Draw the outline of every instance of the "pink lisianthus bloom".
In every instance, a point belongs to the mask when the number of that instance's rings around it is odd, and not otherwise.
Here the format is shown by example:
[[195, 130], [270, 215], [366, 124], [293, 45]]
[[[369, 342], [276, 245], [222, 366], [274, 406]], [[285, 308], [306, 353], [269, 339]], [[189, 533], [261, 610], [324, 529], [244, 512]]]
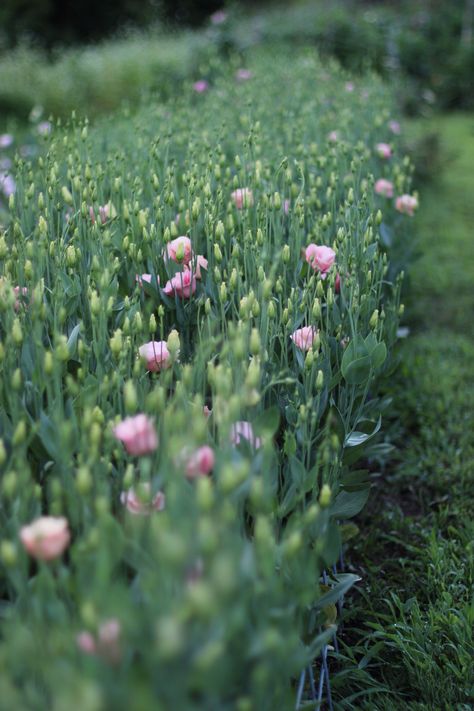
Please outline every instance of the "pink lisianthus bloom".
[[41, 121], [37, 126], [37, 130], [40, 135], [45, 136], [49, 135], [50, 134], [52, 130], [52, 126], [51, 122], [47, 121]]
[[23, 304], [22, 297], [24, 298], [28, 296], [28, 288], [26, 287], [14, 286], [13, 291], [15, 296], [14, 311], [18, 311]]
[[253, 448], [259, 449], [262, 445], [262, 439], [255, 436], [251, 423], [247, 421], [238, 421], [232, 425], [230, 433], [230, 440], [233, 445], [237, 445], [244, 439], [248, 441]]
[[386, 159], [390, 158], [392, 155], [392, 149], [390, 145], [386, 143], [381, 142], [381, 143], [376, 144], [376, 151], [379, 156], [380, 157]]
[[283, 210], [286, 216], [287, 215], [289, 214], [290, 206], [290, 201], [289, 199], [285, 199], [283, 203]]
[[37, 519], [30, 524], [21, 528], [20, 533], [20, 538], [23, 545], [27, 552], [33, 557], [39, 560], [48, 561], [60, 557], [69, 544], [70, 540], [70, 535], [67, 518], [62, 517], [57, 517], [45, 516]]
[[195, 277], [197, 280], [201, 280], [202, 276], [201, 269], [208, 270], [208, 261], [205, 257], [201, 255], [196, 255], [198, 256], [194, 257], [190, 263], [185, 269], [189, 270]]
[[186, 265], [191, 261], [192, 255], [192, 247], [190, 238], [186, 236], [179, 236], [166, 245], [166, 256], [174, 262]]
[[[138, 284], [142, 288], [144, 283], [152, 284], [152, 282], [157, 283], [159, 286], [160, 281], [158, 276], [155, 277], [151, 274], [146, 273], [141, 275], [137, 274], [135, 276], [135, 280]], [[156, 279], [156, 282], [154, 282], [154, 279]]]
[[0, 148], [7, 148], [11, 146], [13, 144], [14, 138], [12, 134], [4, 133], [6, 134], [0, 134]]
[[207, 81], [202, 79], [197, 81], [193, 83], [193, 90], [200, 94], [205, 92], [209, 89], [209, 85]]
[[329, 132], [328, 137], [327, 137], [330, 142], [334, 143], [338, 141], [339, 139], [339, 132], [335, 130]]
[[354, 83], [352, 81], [348, 81], [345, 85], [345, 90], [350, 93], [354, 91], [355, 87]]
[[215, 457], [213, 449], [209, 445], [205, 445], [200, 447], [190, 454], [186, 452], [182, 453], [185, 460], [185, 467], [186, 477], [190, 479], [210, 474], [215, 465]]
[[117, 619], [113, 618], [103, 622], [100, 626], [96, 637], [89, 632], [85, 631], [80, 632], [75, 639], [78, 647], [83, 653], [94, 656], [96, 655], [100, 656], [108, 662], [114, 664], [119, 662], [121, 657], [120, 641], [121, 629], [120, 623]]
[[387, 198], [392, 198], [394, 193], [394, 187], [392, 182], [388, 180], [381, 178], [376, 181], [374, 188], [376, 193], [383, 196]]
[[218, 25], [222, 24], [226, 21], [227, 17], [227, 13], [224, 10], [220, 10], [215, 12], [210, 16], [210, 20], [213, 25]]
[[400, 135], [401, 131], [401, 126], [399, 122], [395, 120], [390, 120], [388, 124], [389, 128], [392, 133], [396, 135]]
[[312, 347], [313, 342], [318, 332], [316, 328], [311, 326], [307, 326], [296, 330], [291, 334], [290, 338], [294, 343], [296, 347], [304, 351], [309, 351]]
[[196, 275], [186, 268], [184, 271], [176, 273], [174, 277], [167, 282], [163, 290], [167, 296], [175, 295], [181, 298], [189, 298], [196, 290]]
[[418, 208], [418, 202], [417, 197], [406, 194], [403, 195], [398, 197], [397, 196], [395, 204], [397, 210], [402, 213], [412, 216], [414, 215], [414, 211]]
[[248, 80], [252, 78], [252, 72], [249, 70], [244, 68], [240, 68], [236, 73], [236, 79], [239, 81], [244, 81]]
[[120, 498], [121, 502], [126, 508], [128, 512], [137, 515], [149, 515], [154, 512], [163, 510], [165, 507], [165, 496], [163, 492], [159, 491], [151, 499], [151, 487], [149, 483], [145, 482], [139, 486], [138, 494], [134, 487], [122, 492]]
[[151, 341], [139, 347], [139, 356], [145, 361], [147, 370], [151, 372], [157, 372], [169, 368], [172, 364], [170, 354], [168, 350], [166, 341]]
[[206, 419], [207, 419], [212, 415], [212, 411], [206, 404], [203, 408], [203, 414]]
[[113, 432], [115, 437], [124, 444], [125, 448], [129, 454], [136, 456], [148, 454], [156, 450], [158, 443], [158, 439], [153, 420], [152, 420], [144, 414], [138, 414], [138, 415], [127, 418], [114, 427]]
[[327, 246], [322, 246], [312, 243], [305, 248], [305, 258], [308, 264], [315, 270], [320, 271], [324, 279], [329, 270], [335, 262], [336, 253], [333, 249]]
[[246, 188], [239, 188], [232, 192], [231, 195], [237, 209], [241, 209], [252, 206], [254, 203], [253, 193], [250, 189], [245, 187]]
[[[111, 208], [110, 203], [106, 203], [108, 204], [103, 205], [98, 208], [100, 224], [105, 224], [111, 215]], [[96, 222], [96, 216], [94, 210], [90, 205], [89, 210], [90, 219], [94, 225]]]

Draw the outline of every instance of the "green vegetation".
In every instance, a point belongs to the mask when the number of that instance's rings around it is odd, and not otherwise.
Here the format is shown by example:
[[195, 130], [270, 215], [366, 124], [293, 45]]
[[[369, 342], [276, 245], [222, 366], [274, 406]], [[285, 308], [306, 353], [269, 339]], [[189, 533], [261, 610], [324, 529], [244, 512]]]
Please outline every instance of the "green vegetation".
[[[474, 339], [472, 316], [474, 304], [474, 256], [472, 248], [473, 201], [474, 117], [454, 115], [421, 122], [411, 128], [410, 134], [418, 137], [435, 128], [440, 134], [444, 168], [422, 192], [422, 208], [416, 224], [422, 257], [411, 267], [409, 318], [416, 330], [401, 349], [403, 364], [393, 390], [398, 444], [398, 463], [376, 479], [370, 503], [361, 523], [361, 533], [350, 555], [355, 565], [365, 571], [365, 586], [347, 607], [349, 646], [340, 682], [343, 696], [383, 685], [387, 692], [372, 697], [362, 708], [399, 709], [469, 709], [474, 695], [474, 596], [474, 526], [471, 507], [474, 496]], [[363, 671], [354, 666], [364, 658]]]

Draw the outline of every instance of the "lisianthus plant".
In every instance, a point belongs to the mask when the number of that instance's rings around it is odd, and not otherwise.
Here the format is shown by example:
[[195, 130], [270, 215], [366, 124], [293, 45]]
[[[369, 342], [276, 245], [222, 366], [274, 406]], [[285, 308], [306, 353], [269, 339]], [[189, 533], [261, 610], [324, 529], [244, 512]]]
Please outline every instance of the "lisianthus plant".
[[[397, 199], [411, 191], [411, 169], [388, 126], [395, 116], [387, 90], [372, 78], [358, 91], [345, 91], [346, 78], [334, 68], [323, 68], [311, 53], [300, 53], [289, 66], [272, 54], [253, 57], [250, 82], [216, 74], [212, 86], [197, 96], [192, 87], [171, 104], [144, 106], [133, 118], [117, 116], [93, 127], [72, 120], [65, 128], [54, 125], [38, 160], [15, 159], [16, 190], [8, 199], [8, 219], [0, 236], [0, 427], [1, 509], [2, 689], [10, 708], [44, 708], [79, 703], [84, 708], [271, 709], [294, 704], [293, 679], [336, 633], [335, 603], [358, 578], [348, 573], [330, 575], [328, 587], [321, 587], [323, 570], [330, 573], [349, 531], [345, 521], [361, 511], [369, 492], [368, 472], [361, 462], [376, 451], [385, 403], [379, 396], [381, 381], [390, 376], [400, 310], [400, 277], [388, 271], [393, 256], [402, 263], [405, 228], [415, 207], [401, 211]], [[382, 178], [394, 187], [391, 192], [374, 188]], [[375, 148], [390, 141], [390, 155]]]

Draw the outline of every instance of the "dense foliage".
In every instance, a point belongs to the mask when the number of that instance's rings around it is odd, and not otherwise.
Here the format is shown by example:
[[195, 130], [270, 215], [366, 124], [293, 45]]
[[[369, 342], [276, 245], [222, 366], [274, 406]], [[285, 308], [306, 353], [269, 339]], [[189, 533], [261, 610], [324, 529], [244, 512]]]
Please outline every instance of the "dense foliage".
[[387, 401], [378, 396], [380, 383], [390, 377], [400, 309], [400, 269], [410, 236], [407, 228], [417, 200], [410, 195], [411, 163], [400, 155], [391, 97], [377, 79], [351, 83], [335, 69], [321, 67], [310, 53], [295, 53], [290, 66], [283, 57], [264, 52], [238, 73], [202, 77], [167, 104], [146, 106], [135, 117], [115, 116], [92, 128], [73, 118], [64, 129], [52, 125], [38, 156], [15, 158], [4, 135], [0, 251], [0, 348], [1, 594], [0, 689], [7, 708], [156, 709], [282, 709], [294, 706], [293, 679], [334, 635], [337, 623], [335, 603], [358, 578], [348, 573], [332, 576], [322, 587], [322, 575], [338, 559], [342, 543], [356, 531], [347, 521], [362, 509], [370, 490], [364, 460], [384, 458], [385, 445], [376, 440]]

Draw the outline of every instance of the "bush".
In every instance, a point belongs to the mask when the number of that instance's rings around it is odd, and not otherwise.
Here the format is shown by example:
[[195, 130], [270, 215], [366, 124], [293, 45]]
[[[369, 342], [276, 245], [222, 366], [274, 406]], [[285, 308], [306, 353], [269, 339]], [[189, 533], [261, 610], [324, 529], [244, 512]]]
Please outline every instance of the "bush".
[[[398, 156], [379, 158], [376, 143], [397, 140], [390, 134], [391, 98], [375, 78], [348, 89], [344, 75], [321, 67], [312, 54], [295, 52], [292, 60], [263, 51], [248, 64], [249, 74], [200, 77], [209, 83], [182, 92], [169, 103], [142, 108], [134, 118], [115, 116], [91, 127], [73, 120], [65, 130], [54, 127], [39, 158], [15, 160], [16, 191], [4, 203], [0, 256], [3, 289], [0, 304], [0, 463], [2, 478], [1, 600], [4, 623], [0, 646], [2, 699], [8, 708], [155, 709], [282, 709], [294, 706], [293, 680], [318, 654], [337, 629], [336, 601], [358, 578], [350, 574], [331, 575], [323, 588], [322, 571], [330, 571], [353, 527], [346, 522], [363, 507], [369, 492], [367, 471], [357, 462], [384, 454], [376, 439], [386, 403], [376, 393], [395, 367], [392, 351], [398, 324], [400, 280], [389, 276], [388, 259], [400, 249], [410, 217], [396, 213], [391, 199], [374, 194], [374, 178], [392, 179], [397, 193], [410, 189], [410, 166]], [[24, 528], [44, 515], [62, 517], [54, 534]], [[129, 434], [126, 418], [140, 415], [140, 433]], [[327, 246], [312, 259], [305, 257], [308, 245]], [[138, 350], [149, 341], [156, 342], [143, 360]]]

